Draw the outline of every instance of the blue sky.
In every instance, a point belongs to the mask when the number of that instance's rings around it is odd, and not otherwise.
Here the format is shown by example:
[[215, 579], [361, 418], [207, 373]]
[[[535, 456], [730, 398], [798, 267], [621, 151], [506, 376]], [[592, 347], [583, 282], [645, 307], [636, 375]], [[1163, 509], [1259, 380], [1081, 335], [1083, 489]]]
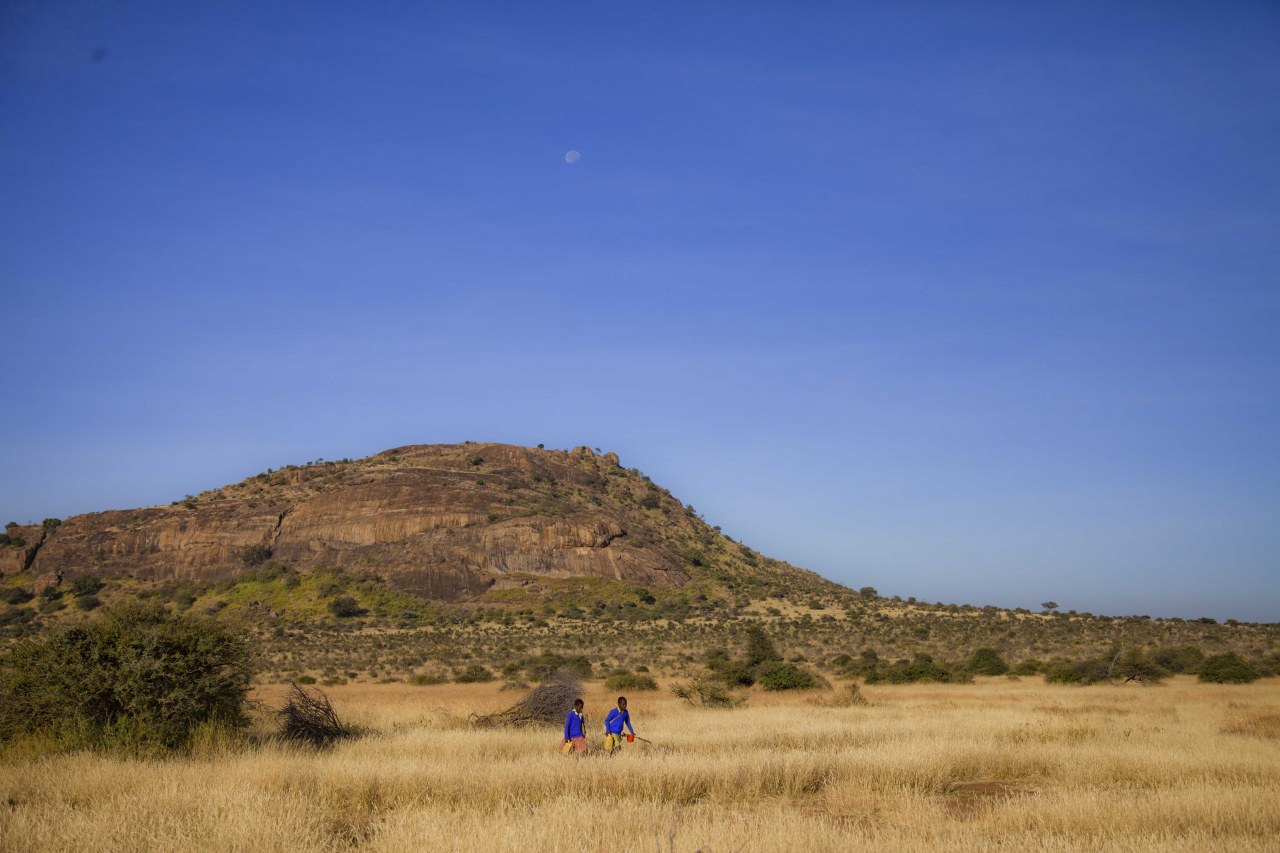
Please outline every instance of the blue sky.
[[847, 584], [930, 600], [1036, 607], [1044, 599], [1089, 612], [1280, 620], [1280, 7], [1267, 3], [758, 4], [54, 4], [15, 1], [0, 8], [0, 357], [6, 379], [0, 516], [17, 520], [158, 503], [290, 462], [363, 455], [401, 444], [482, 440], [613, 449], [743, 542]]

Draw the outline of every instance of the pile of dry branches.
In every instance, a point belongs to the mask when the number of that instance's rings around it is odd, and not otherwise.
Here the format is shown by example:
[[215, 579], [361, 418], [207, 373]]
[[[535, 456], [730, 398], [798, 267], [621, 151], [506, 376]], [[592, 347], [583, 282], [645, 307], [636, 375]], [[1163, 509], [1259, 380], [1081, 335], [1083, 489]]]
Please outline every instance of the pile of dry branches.
[[570, 670], [562, 669], [542, 682], [515, 704], [506, 710], [486, 715], [471, 714], [469, 718], [474, 725], [484, 727], [561, 723], [573, 706], [574, 700], [581, 697], [582, 685], [580, 677]]
[[310, 693], [291, 681], [291, 690], [285, 704], [275, 715], [280, 725], [279, 736], [286, 741], [306, 743], [319, 747], [331, 744], [337, 740], [354, 737], [357, 733], [354, 728], [341, 722], [326, 695], [318, 689]]

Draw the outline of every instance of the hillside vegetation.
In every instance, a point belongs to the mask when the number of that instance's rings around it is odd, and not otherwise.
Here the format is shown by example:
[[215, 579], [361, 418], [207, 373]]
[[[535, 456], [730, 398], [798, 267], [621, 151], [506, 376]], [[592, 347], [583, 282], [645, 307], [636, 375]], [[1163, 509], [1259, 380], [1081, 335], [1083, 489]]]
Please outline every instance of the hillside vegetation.
[[712, 655], [740, 651], [750, 626], [764, 627], [784, 660], [826, 677], [892, 681], [1005, 671], [1084, 683], [1119, 670], [1140, 679], [1196, 670], [1211, 657], [1234, 652], [1261, 676], [1280, 666], [1280, 628], [1272, 625], [977, 607], [881, 597], [869, 587], [854, 591], [735, 542], [645, 475], [587, 447], [564, 451], [469, 443], [402, 447], [360, 460], [320, 461], [271, 471], [158, 508], [110, 512], [8, 528], [0, 590], [0, 633], [16, 639], [80, 617], [98, 607], [144, 600], [177, 613], [209, 615], [259, 639], [261, 678], [326, 682], [453, 680], [467, 672], [515, 681], [537, 677], [541, 660], [583, 658], [594, 676], [641, 667], [679, 675], [699, 675]]

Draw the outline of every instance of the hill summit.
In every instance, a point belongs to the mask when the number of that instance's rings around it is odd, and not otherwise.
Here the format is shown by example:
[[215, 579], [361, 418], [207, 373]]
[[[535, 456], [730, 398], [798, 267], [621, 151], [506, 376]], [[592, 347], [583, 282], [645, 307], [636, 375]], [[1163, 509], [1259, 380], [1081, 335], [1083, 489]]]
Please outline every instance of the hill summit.
[[163, 506], [92, 513], [7, 530], [12, 546], [0, 550], [0, 572], [30, 572], [39, 587], [84, 575], [134, 578], [144, 581], [219, 581], [270, 558], [302, 568], [325, 566], [372, 571], [394, 588], [441, 601], [469, 600], [493, 590], [523, 589], [536, 593], [540, 584], [552, 578], [600, 578], [647, 587], [681, 587], [698, 580], [747, 592], [771, 590], [780, 584], [835, 587], [811, 573], [767, 559], [723, 536], [677, 499], [636, 470], [623, 468], [617, 455], [579, 446], [571, 451], [492, 444], [400, 446], [361, 460], [318, 461], [267, 472]]

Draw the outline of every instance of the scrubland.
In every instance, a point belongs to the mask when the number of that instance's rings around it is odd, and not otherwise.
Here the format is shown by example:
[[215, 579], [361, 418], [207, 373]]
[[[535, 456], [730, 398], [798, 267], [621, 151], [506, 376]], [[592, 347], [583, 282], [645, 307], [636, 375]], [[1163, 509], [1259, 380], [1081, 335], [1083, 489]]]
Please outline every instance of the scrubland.
[[[0, 769], [0, 848], [7, 850], [462, 850], [947, 850], [972, 849], [1273, 850], [1280, 846], [1280, 678], [1243, 686], [1205, 685], [1181, 676], [1159, 686], [1051, 686], [1038, 679], [980, 679], [975, 684], [864, 687], [869, 704], [839, 707], [835, 691], [777, 694], [755, 692], [737, 709], [690, 709], [664, 690], [630, 695], [637, 729], [654, 744], [632, 744], [620, 756], [563, 757], [557, 729], [476, 730], [467, 724], [467, 714], [505, 708], [517, 696], [489, 684], [418, 687], [402, 684], [335, 686], [328, 692], [339, 712], [368, 734], [320, 752], [261, 741], [252, 746], [208, 737], [186, 758], [132, 760], [87, 753], [27, 758], [11, 754]], [[591, 731], [595, 732], [614, 697], [592, 684], [585, 695]], [[261, 689], [263, 725], [283, 690], [275, 685]]]

